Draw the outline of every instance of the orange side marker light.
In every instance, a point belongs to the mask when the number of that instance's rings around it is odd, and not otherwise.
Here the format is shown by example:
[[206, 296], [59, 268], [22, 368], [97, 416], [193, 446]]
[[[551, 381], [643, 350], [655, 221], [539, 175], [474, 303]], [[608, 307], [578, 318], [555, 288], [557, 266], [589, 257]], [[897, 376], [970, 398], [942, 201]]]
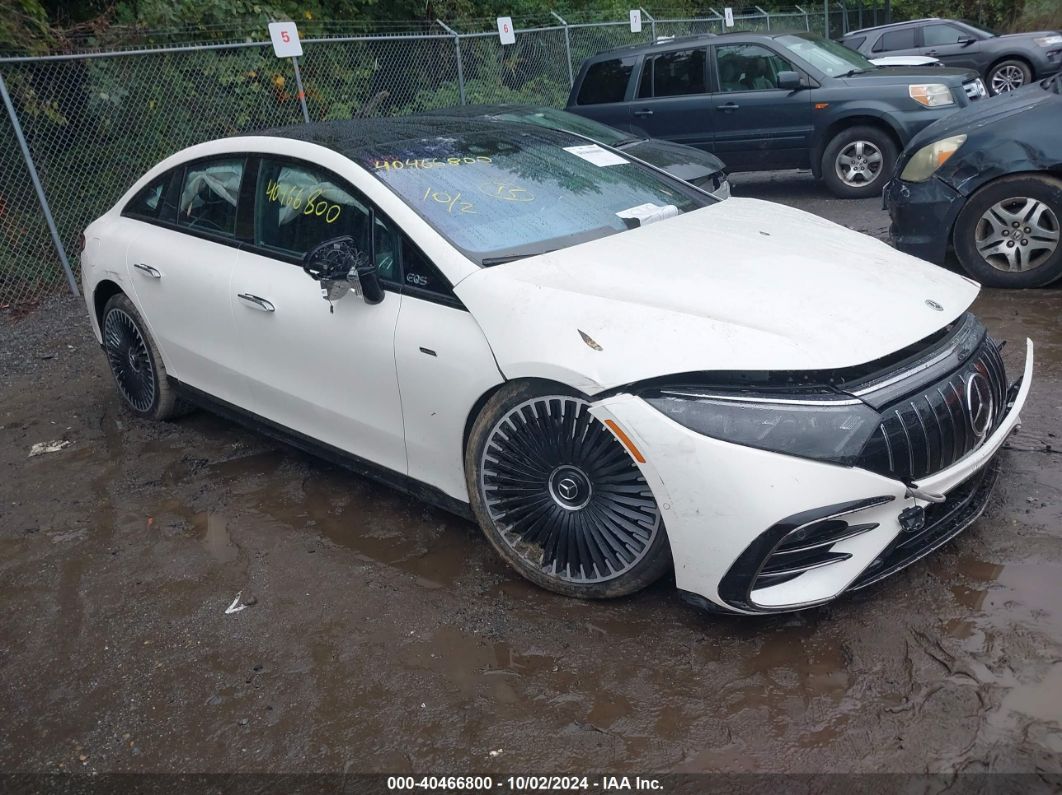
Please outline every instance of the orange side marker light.
[[606, 419], [605, 423], [638, 463], [646, 463], [646, 460], [639, 450], [636, 446], [623, 430], [619, 427], [617, 423], [610, 419]]

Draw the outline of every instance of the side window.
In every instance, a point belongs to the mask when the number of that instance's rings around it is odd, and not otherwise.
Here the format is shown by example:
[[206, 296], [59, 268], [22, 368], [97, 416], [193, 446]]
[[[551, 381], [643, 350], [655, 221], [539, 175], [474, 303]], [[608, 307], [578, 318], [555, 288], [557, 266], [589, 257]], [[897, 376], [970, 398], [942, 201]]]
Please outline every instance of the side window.
[[777, 89], [777, 74], [784, 71], [795, 71], [791, 64], [768, 48], [758, 45], [728, 45], [715, 47], [720, 87], [721, 92], [733, 92]]
[[400, 243], [398, 235], [391, 226], [378, 217], [374, 217], [373, 232], [373, 249], [375, 260], [375, 264], [379, 278], [389, 282], [398, 283], [400, 275], [399, 261], [400, 257], [399, 247]]
[[419, 290], [429, 292], [441, 297], [448, 298], [455, 302], [459, 300], [454, 295], [450, 283], [434, 265], [407, 239], [403, 237], [402, 244], [404, 280], [405, 286], [415, 291]]
[[915, 47], [915, 28], [911, 27], [905, 29], [884, 33], [878, 40], [873, 48], [873, 52], [884, 52], [905, 49], [910, 49]]
[[857, 36], [844, 41], [843, 44], [850, 49], [858, 51], [866, 40], [866, 36]]
[[705, 84], [705, 49], [698, 49], [669, 52], [646, 58], [643, 66], [638, 93], [638, 98], [677, 96], [704, 93], [706, 89]]
[[595, 63], [588, 68], [578, 94], [578, 104], [582, 105], [620, 102], [624, 100], [628, 84], [636, 58], [612, 59]]
[[262, 158], [256, 189], [256, 218], [254, 240], [256, 245], [298, 257], [327, 239], [350, 235], [360, 250], [368, 252], [370, 241], [370, 213], [367, 207], [343, 181], [329, 172], [304, 164]]
[[157, 178], [142, 189], [129, 201], [123, 209], [122, 214], [140, 218], [153, 219], [158, 218], [164, 202], [168, 186], [172, 177], [172, 172], [168, 172]]
[[241, 181], [244, 169], [244, 159], [238, 159], [216, 160], [192, 165], [186, 168], [178, 202], [177, 221], [179, 225], [198, 230], [234, 237], [237, 217], [237, 207]]
[[965, 34], [958, 29], [950, 25], [944, 24], [934, 24], [923, 27], [923, 45], [928, 46], [949, 45], [956, 44], [960, 38], [964, 38]]

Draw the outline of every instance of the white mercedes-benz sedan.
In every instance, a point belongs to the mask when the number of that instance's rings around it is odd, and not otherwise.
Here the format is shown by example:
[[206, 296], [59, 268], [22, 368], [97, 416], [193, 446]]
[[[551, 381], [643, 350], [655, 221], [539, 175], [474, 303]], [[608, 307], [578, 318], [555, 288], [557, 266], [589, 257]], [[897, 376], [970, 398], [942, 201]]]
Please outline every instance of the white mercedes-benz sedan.
[[164, 420], [191, 403], [206, 406], [477, 521], [498, 553], [526, 578], [563, 595], [599, 598], [633, 593], [673, 569], [679, 592], [700, 607], [742, 613], [785, 611], [822, 603], [893, 573], [950, 540], [982, 513], [996, 477], [993, 457], [1016, 425], [1032, 376], [1032, 342], [1026, 342], [1024, 375], [1009, 384], [998, 345], [968, 310], [979, 285], [808, 213], [761, 201], [736, 198], [722, 202], [644, 163], [570, 134], [531, 126], [439, 119], [325, 122], [206, 143], [180, 152], [153, 168], [84, 233], [82, 268], [88, 312], [124, 404], [138, 417]]

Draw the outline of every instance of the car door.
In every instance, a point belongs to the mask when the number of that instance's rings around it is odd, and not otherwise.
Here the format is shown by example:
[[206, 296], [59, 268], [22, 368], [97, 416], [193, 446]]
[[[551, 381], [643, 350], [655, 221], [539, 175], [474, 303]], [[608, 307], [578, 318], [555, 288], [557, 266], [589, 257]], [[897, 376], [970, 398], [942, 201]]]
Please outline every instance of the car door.
[[881, 33], [871, 47], [871, 51], [867, 57], [871, 58], [886, 56], [915, 55], [920, 54], [918, 32], [916, 27], [911, 26]]
[[713, 46], [715, 92], [711, 96], [714, 132], [714, 151], [733, 170], [747, 170], [807, 167], [813, 127], [810, 92], [783, 90], [776, 87], [777, 75], [783, 71], [799, 71], [787, 60], [765, 45], [736, 43]]
[[939, 58], [946, 66], [978, 69], [978, 65], [976, 56], [978, 47], [976, 41], [969, 43], [974, 38], [972, 34], [954, 25], [943, 23], [926, 24], [921, 30], [922, 39], [920, 43], [919, 54]]
[[616, 128], [629, 131], [630, 113], [629, 101], [631, 76], [639, 59], [636, 55], [627, 57], [606, 59], [589, 64], [582, 76], [578, 92], [575, 97], [575, 104], [567, 106], [566, 110], [598, 121]]
[[170, 172], [158, 196], [154, 214], [149, 214], [149, 205], [128, 212], [137, 228], [126, 251], [127, 282], [133, 290], [134, 298], [161, 351], [169, 374], [185, 383], [235, 405], [246, 405], [250, 397], [241, 373], [241, 348], [233, 328], [229, 286], [232, 269], [238, 257], [237, 222], [242, 178], [246, 170], [246, 157], [229, 155], [194, 162]]
[[[253, 180], [253, 238], [236, 260], [229, 286], [230, 305], [241, 346], [240, 367], [249, 384], [252, 410], [267, 420], [328, 445], [404, 474], [406, 467], [401, 408], [394, 354], [394, 336], [402, 298], [395, 288], [385, 251], [373, 253], [371, 206], [359, 192], [335, 174], [303, 161], [263, 156], [255, 162], [248, 179]], [[351, 236], [360, 252], [376, 257], [385, 289], [384, 301], [372, 305], [353, 293], [331, 303], [324, 299], [320, 285], [300, 267], [303, 255], [323, 241], [340, 236]]]
[[643, 60], [637, 80], [634, 101], [630, 102], [629, 129], [644, 132], [648, 137], [664, 139], [712, 151], [713, 139], [712, 118], [707, 90], [707, 46], [648, 54]]

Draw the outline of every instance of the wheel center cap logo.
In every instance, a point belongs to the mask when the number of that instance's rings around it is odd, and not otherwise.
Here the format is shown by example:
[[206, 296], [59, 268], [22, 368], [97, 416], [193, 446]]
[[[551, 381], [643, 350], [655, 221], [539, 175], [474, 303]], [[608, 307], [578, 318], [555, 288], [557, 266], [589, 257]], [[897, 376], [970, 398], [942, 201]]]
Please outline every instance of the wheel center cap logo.
[[983, 438], [990, 427], [994, 413], [994, 401], [990, 384], [987, 378], [980, 372], [974, 372], [968, 379], [966, 387], [966, 405], [971, 427], [975, 435], [979, 439]]
[[559, 494], [565, 499], [570, 500], [574, 500], [578, 493], [578, 485], [574, 479], [569, 477], [566, 477], [559, 482], [557, 488]]

